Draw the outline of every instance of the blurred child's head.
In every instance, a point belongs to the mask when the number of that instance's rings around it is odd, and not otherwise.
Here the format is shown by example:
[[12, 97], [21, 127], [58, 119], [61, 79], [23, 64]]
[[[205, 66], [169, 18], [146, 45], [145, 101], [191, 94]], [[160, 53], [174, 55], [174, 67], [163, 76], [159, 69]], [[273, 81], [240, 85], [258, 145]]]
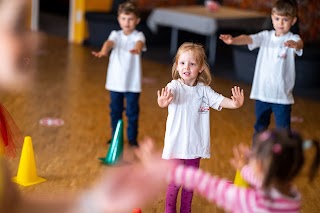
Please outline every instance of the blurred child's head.
[[277, 0], [274, 4], [272, 8], [271, 14], [272, 22], [274, 28], [277, 36], [281, 36], [285, 34], [290, 31], [291, 27], [296, 23], [297, 19], [297, 11], [298, 9], [297, 4], [295, 0]]
[[[206, 60], [206, 56], [205, 51], [202, 45], [190, 42], [185, 42], [180, 46], [174, 59], [174, 62], [172, 68], [172, 75], [173, 79], [177, 79], [188, 80], [188, 78], [192, 78], [192, 72], [190, 76], [190, 74], [184, 75], [183, 72], [184, 69], [194, 70], [197, 73], [194, 73], [196, 78], [196, 83], [201, 82], [205, 84], [205, 85], [209, 85], [211, 81], [211, 75], [209, 66]], [[184, 56], [190, 56], [190, 60]], [[183, 61], [180, 60], [183, 59]]]
[[29, 57], [31, 57], [32, 51], [36, 46], [30, 35], [26, 33], [25, 19], [25, 15], [26, 7], [25, 8], [26, 1], [20, 0], [0, 0], [0, 57], [1, 61], [0, 66], [0, 89], [11, 91], [24, 90], [30, 86], [26, 83], [30, 83], [31, 77], [31, 71], [28, 65]]
[[[272, 130], [267, 130], [255, 136], [251, 159], [260, 165], [260, 169], [262, 173], [263, 180], [262, 185], [263, 187], [268, 188], [274, 184], [287, 184], [291, 182], [298, 174], [302, 167], [304, 163], [304, 157], [303, 140], [301, 136], [297, 133], [292, 132], [284, 129], [274, 129]], [[313, 180], [320, 163], [319, 148], [319, 144], [314, 141], [313, 145], [316, 149], [316, 156], [313, 162], [313, 164], [310, 170], [310, 180]]]
[[127, 35], [133, 32], [138, 24], [140, 23], [140, 13], [135, 2], [129, 0], [119, 5], [118, 12], [118, 21], [121, 28], [124, 32]]

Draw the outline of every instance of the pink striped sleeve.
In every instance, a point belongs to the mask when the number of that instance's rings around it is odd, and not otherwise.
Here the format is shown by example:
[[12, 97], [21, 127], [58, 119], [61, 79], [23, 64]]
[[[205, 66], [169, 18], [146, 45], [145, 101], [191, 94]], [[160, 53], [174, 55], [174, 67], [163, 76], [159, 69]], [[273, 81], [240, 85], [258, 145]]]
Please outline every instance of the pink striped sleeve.
[[[238, 187], [232, 184], [228, 181], [209, 174], [193, 167], [186, 167], [182, 165], [178, 165], [170, 171], [167, 180], [177, 185], [182, 185], [185, 189], [194, 190], [202, 196], [218, 206], [229, 212], [246, 212], [250, 213], [261, 212], [291, 212], [289, 213], [299, 212], [301, 197], [297, 191], [293, 194], [296, 194], [295, 198], [289, 198], [280, 194], [277, 190], [273, 189], [267, 194], [260, 188], [248, 188]], [[249, 175], [252, 171], [244, 169], [244, 173]], [[253, 178], [257, 184], [258, 180]]]
[[252, 168], [248, 165], [247, 165], [243, 167], [241, 171], [241, 175], [245, 181], [246, 181], [251, 185], [258, 188], [261, 188], [262, 184], [261, 178], [260, 180], [254, 173]]
[[208, 173], [204, 172], [200, 169], [196, 169], [192, 167], [186, 167], [182, 165], [179, 165], [173, 169], [175, 170], [169, 175], [169, 181], [188, 189], [197, 191], [200, 195], [204, 197], [211, 202], [215, 203], [219, 206], [225, 209], [230, 210], [234, 210], [235, 207], [238, 207], [247, 209], [249, 207], [245, 207], [242, 205], [247, 205], [247, 199], [250, 194], [249, 191], [243, 188], [240, 189], [232, 184], [228, 180], [221, 179], [215, 176], [212, 176]]

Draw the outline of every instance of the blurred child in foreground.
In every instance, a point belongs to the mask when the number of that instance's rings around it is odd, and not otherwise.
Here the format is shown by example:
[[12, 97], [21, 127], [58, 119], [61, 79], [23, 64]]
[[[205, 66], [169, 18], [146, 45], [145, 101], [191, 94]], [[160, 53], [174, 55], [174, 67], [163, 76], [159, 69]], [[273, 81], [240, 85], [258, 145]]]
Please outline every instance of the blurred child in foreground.
[[[267, 213], [278, 212], [297, 213], [301, 211], [301, 194], [293, 183], [294, 180], [302, 169], [305, 162], [304, 153], [304, 148], [309, 148], [311, 147], [315, 149], [315, 156], [310, 169], [309, 176], [309, 181], [313, 181], [319, 169], [320, 159], [320, 147], [318, 141], [312, 141], [304, 142], [300, 134], [283, 129], [274, 129], [272, 130], [267, 130], [255, 136], [254, 141], [254, 147], [250, 151], [248, 146], [240, 145], [234, 148], [234, 157], [231, 162], [237, 170], [241, 170], [241, 175], [250, 183], [251, 187], [247, 188], [237, 186], [230, 183], [229, 181], [196, 168], [178, 164], [171, 170], [163, 173], [163, 179], [167, 178], [168, 183], [174, 183], [190, 190], [194, 190], [210, 201], [228, 212], [247, 213], [255, 213], [262, 212]], [[152, 167], [157, 167], [152, 159], [154, 158], [153, 145], [152, 140], [145, 142], [141, 147], [139, 155], [147, 168]]]
[[[131, 212], [133, 208], [142, 206], [151, 201], [165, 188], [165, 184], [154, 171], [148, 170], [138, 164], [130, 166], [116, 168], [111, 172], [105, 172], [95, 184], [90, 188], [79, 193], [66, 193], [56, 196], [51, 196], [47, 194], [35, 196], [31, 195], [25, 196], [21, 196], [16, 187], [11, 180], [4, 156], [12, 152], [3, 152], [9, 149], [6, 143], [8, 136], [10, 136], [12, 128], [5, 128], [6, 124], [0, 115], [1, 134], [1, 138], [5, 140], [0, 142], [0, 146], [4, 149], [0, 157], [0, 212], [3, 213], [54, 213], [58, 212], [63, 213], [86, 213], [92, 212], [96, 213], [105, 212]], [[16, 25], [23, 10], [24, 11], [26, 1], [20, 0], [0, 0], [0, 54], [1, 58], [0, 69], [0, 86], [1, 92], [16, 92], [30, 84], [31, 76], [31, 72], [25, 70], [25, 62], [24, 57], [30, 56], [23, 51], [27, 49], [31, 42], [25, 42], [24, 31]], [[168, 164], [159, 162], [157, 165], [160, 172], [168, 170]], [[12, 146], [11, 151], [15, 151], [16, 147]], [[2, 110], [0, 114], [6, 116]], [[154, 190], [147, 190], [152, 188]]]

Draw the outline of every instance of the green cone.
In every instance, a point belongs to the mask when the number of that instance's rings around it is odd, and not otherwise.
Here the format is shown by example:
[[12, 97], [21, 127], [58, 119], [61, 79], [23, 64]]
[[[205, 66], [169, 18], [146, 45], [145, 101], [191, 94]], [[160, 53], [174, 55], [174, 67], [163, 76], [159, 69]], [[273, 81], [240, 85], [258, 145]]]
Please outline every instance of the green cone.
[[121, 159], [123, 151], [123, 121], [121, 120], [119, 120], [117, 124], [116, 130], [113, 137], [107, 154], [105, 158], [98, 158], [105, 164], [111, 165], [115, 164]]

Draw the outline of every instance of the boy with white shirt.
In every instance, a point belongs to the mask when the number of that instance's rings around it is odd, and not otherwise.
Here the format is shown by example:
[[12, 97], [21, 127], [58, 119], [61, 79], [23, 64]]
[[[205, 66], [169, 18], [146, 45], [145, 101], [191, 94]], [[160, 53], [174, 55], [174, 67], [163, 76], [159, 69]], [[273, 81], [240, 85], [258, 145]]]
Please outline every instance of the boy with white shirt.
[[[129, 143], [130, 146], [134, 147], [138, 146], [137, 140], [138, 132], [139, 104], [139, 98], [141, 90], [142, 67], [141, 66], [141, 52], [146, 50], [146, 40], [143, 32], [136, 31], [136, 27], [140, 21], [140, 15], [136, 5], [133, 1], [129, 1], [129, 0], [119, 5], [117, 17], [121, 30], [113, 30], [99, 52], [92, 52], [93, 55], [99, 58], [107, 56], [110, 50], [113, 49], [110, 55], [105, 88], [110, 91], [111, 100], [110, 107], [111, 111], [112, 137], [114, 134], [118, 120], [122, 119], [122, 114], [125, 109], [128, 119], [128, 127], [127, 131]], [[124, 98], [126, 102], [126, 106], [124, 106]]]
[[260, 132], [268, 128], [270, 121], [271, 113], [274, 112], [276, 127], [290, 129], [291, 115], [291, 106], [294, 102], [292, 91], [295, 83], [295, 55], [301, 56], [303, 52], [303, 42], [299, 35], [290, 32], [291, 27], [297, 22], [297, 3], [293, 0], [277, 0], [272, 8], [271, 17], [274, 30], [269, 31], [265, 30], [256, 34], [246, 35], [242, 35], [235, 37], [228, 35], [220, 35], [220, 39], [227, 44], [240, 45], [248, 45], [249, 51], [259, 47], [260, 49], [257, 58], [254, 76], [250, 98], [256, 100], [255, 105], [255, 111], [256, 119], [254, 127], [255, 133]]

